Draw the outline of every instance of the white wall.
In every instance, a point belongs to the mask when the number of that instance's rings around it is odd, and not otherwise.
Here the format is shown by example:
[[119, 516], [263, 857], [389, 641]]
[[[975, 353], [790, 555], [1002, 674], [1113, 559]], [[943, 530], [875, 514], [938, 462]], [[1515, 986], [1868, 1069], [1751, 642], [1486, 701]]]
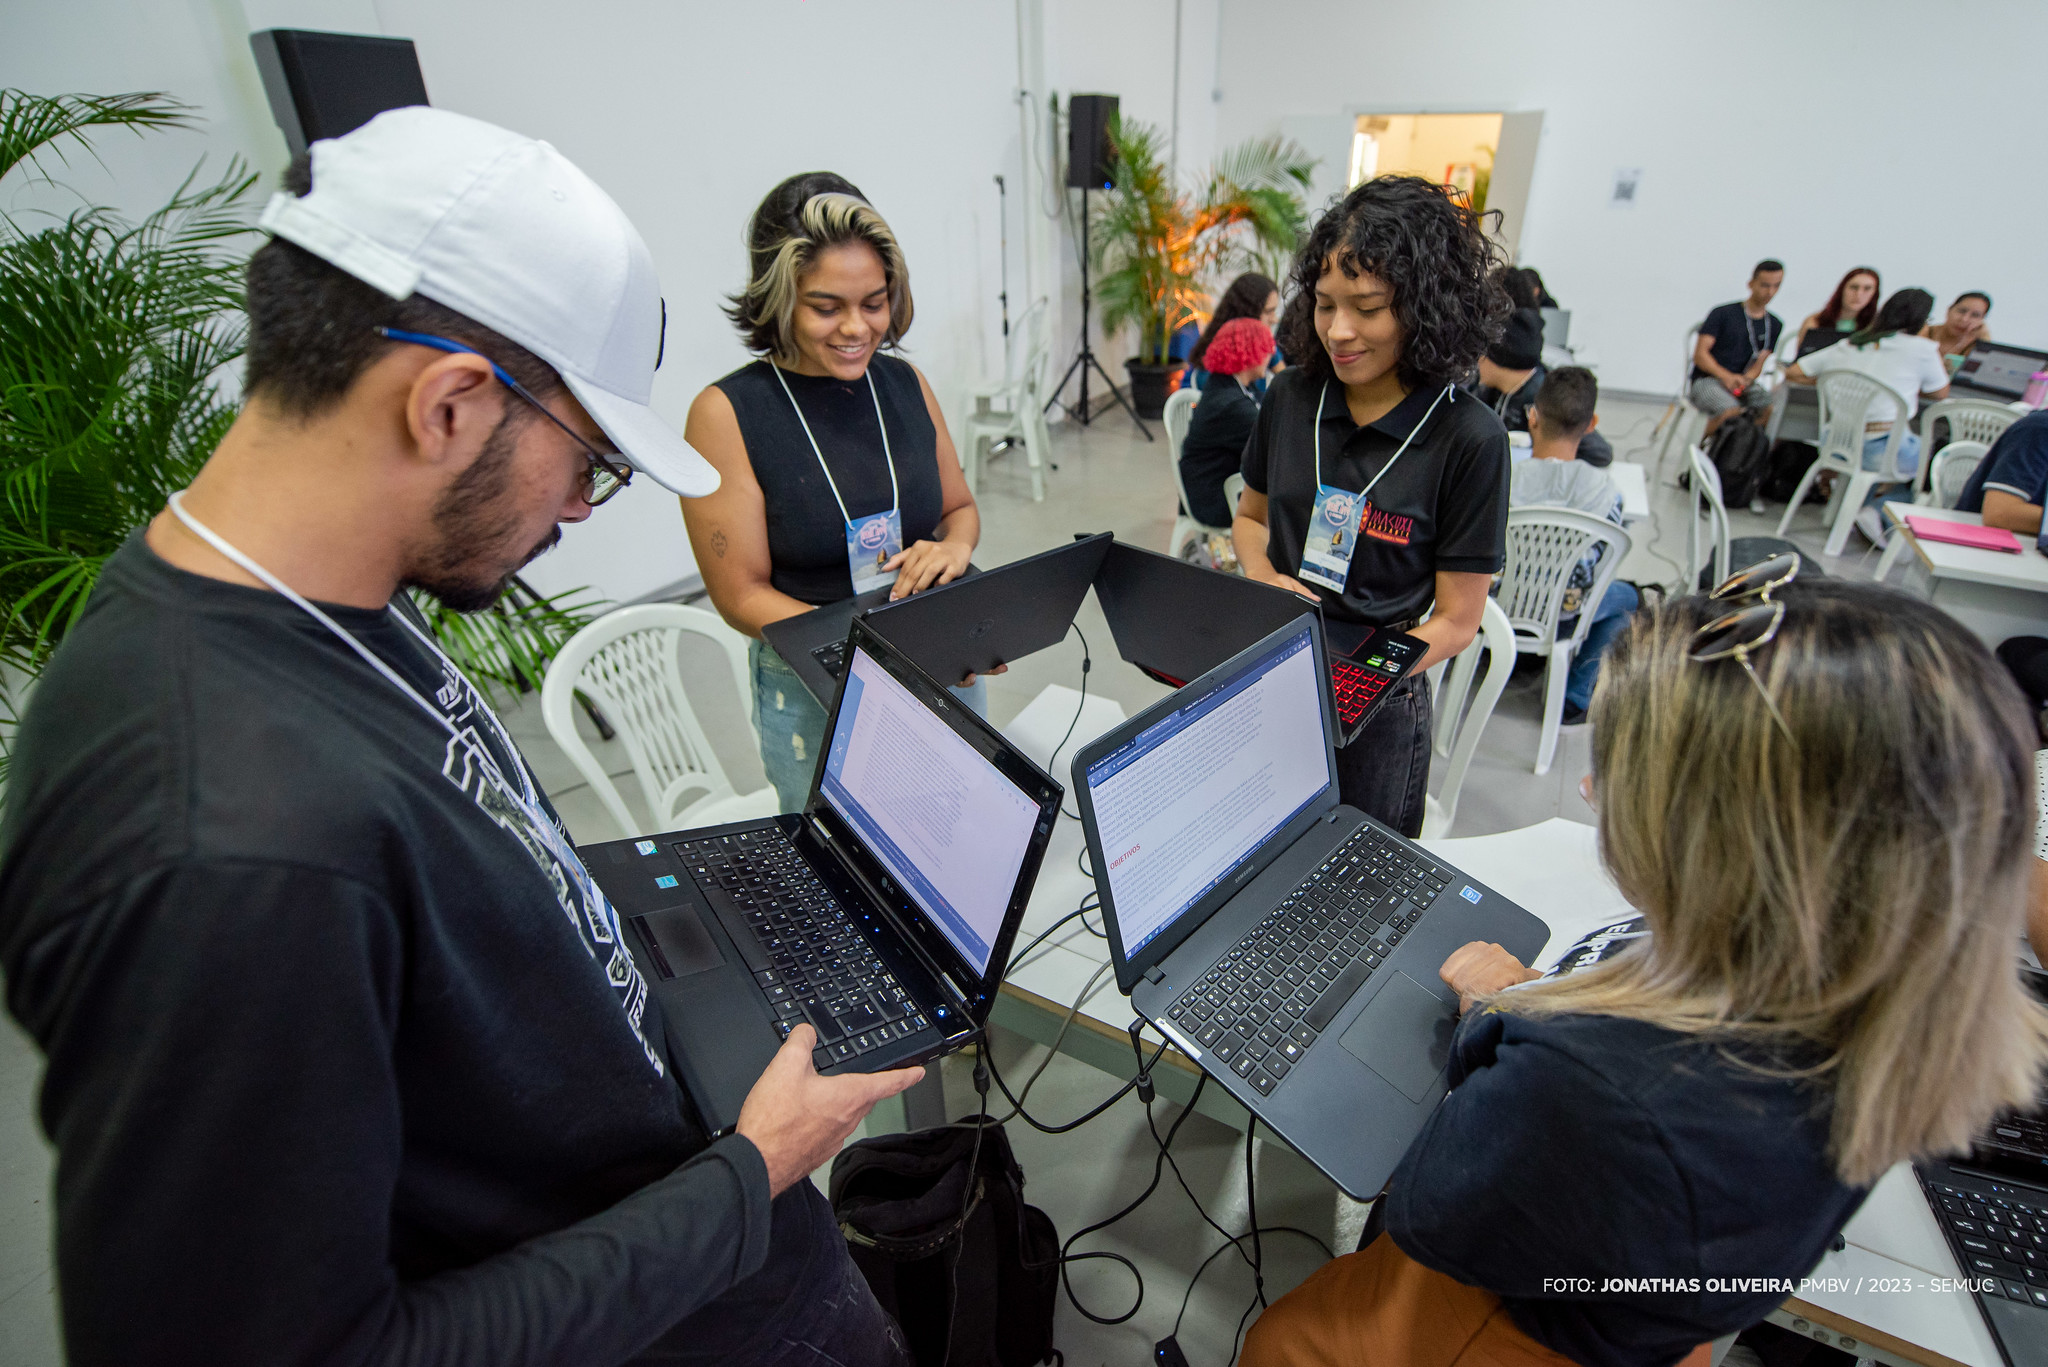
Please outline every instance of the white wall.
[[[2041, 7], [2027, 0], [1935, 6], [1901, 0], [1727, 0], [1713, 11], [1628, 0], [1560, 0], [1548, 5], [1504, 5], [1492, 0], [1287, 0], [1222, 0], [1219, 142], [1279, 129], [1281, 119], [1353, 112], [1546, 111], [1520, 250], [1573, 315], [1573, 341], [1594, 347], [1608, 387], [1669, 392], [1677, 380], [1683, 331], [1711, 306], [1737, 296], [1755, 260], [1776, 255], [1789, 269], [1775, 309], [1790, 322], [1819, 307], [1845, 269], [1866, 262], [1881, 271], [1886, 292], [1915, 284], [1936, 293], [1938, 310], [1964, 288], [1994, 295], [1993, 333], [2022, 344], [2048, 346], [2048, 272], [2041, 269], [2039, 224], [2048, 214], [2037, 132], [2048, 120], [2048, 87], [2040, 78]], [[1608, 207], [1615, 170], [1644, 168], [1636, 209]], [[1849, 88], [1851, 72], [1868, 79], [1861, 94]]]

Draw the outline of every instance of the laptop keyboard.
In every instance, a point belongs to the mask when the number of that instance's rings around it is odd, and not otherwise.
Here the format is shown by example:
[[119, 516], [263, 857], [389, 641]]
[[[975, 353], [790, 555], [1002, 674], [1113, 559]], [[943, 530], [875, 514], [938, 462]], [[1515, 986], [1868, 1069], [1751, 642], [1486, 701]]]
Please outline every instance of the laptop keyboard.
[[1932, 1208], [1956, 1249], [1966, 1277], [1978, 1280], [1982, 1295], [2001, 1293], [2010, 1299], [2048, 1309], [2048, 1193], [1990, 1180], [1982, 1184], [1989, 1190], [1975, 1190], [1924, 1179]]
[[1364, 716], [1373, 703], [1392, 681], [1388, 676], [1339, 657], [1330, 662], [1334, 700], [1339, 717], [1346, 728], [1356, 725]]
[[676, 847], [691, 875], [704, 890], [720, 889], [736, 903], [757, 943], [758, 953], [746, 956], [774, 1012], [779, 1033], [785, 1038], [798, 1023], [809, 1021], [820, 1039], [813, 1058], [820, 1069], [877, 1051], [931, 1026], [927, 1017], [857, 929], [852, 919], [779, 830], [764, 830], [683, 842]]
[[811, 652], [812, 656], [829, 675], [835, 679], [842, 678], [846, 667], [846, 643], [842, 641], [835, 641], [813, 648]]
[[1446, 886], [1450, 873], [1372, 827], [1361, 827], [1282, 903], [1215, 964], [1166, 1014], [1171, 1021], [1262, 1095], [1269, 1095]]

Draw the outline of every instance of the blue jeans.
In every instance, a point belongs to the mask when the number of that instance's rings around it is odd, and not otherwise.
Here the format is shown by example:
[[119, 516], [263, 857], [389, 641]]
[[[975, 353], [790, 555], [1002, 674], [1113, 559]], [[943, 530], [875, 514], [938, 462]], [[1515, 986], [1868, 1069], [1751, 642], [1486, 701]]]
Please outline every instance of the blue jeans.
[[1609, 585], [1580, 649], [1574, 655], [1567, 678], [1565, 698], [1568, 707], [1582, 710], [1589, 706], [1597, 680], [1601, 656], [1611, 642], [1627, 624], [1629, 617], [1640, 605], [1639, 595], [1633, 586], [1617, 579]]
[[[1903, 435], [1900, 445], [1898, 467], [1907, 472], [1908, 482], [1901, 485], [1873, 488], [1865, 499], [1866, 506], [1889, 502], [1910, 502], [1913, 496], [1912, 477], [1918, 470], [1921, 444], [1918, 434], [1908, 432]], [[1861, 460], [1862, 468], [1867, 471], [1879, 470], [1889, 434], [1866, 435]]]
[[[760, 755], [766, 777], [776, 790], [781, 812], [801, 812], [811, 792], [828, 716], [827, 708], [818, 703], [795, 673], [772, 648], [757, 639], [749, 644]], [[977, 715], [986, 716], [987, 693], [985, 680], [978, 678], [971, 687], [954, 690]]]

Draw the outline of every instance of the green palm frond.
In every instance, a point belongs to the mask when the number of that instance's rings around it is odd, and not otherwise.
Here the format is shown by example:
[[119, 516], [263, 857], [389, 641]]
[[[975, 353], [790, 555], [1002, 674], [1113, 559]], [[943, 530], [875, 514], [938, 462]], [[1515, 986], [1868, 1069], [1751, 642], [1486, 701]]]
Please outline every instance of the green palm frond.
[[74, 95], [42, 97], [11, 89], [0, 89], [0, 178], [21, 165], [33, 179], [48, 181], [50, 172], [46, 158], [68, 165], [65, 148], [68, 144], [97, 158], [87, 131], [121, 126], [140, 133], [154, 130], [190, 127], [194, 122], [191, 108], [157, 91], [108, 96]]
[[1188, 322], [1204, 317], [1209, 301], [1205, 281], [1295, 251], [1306, 227], [1305, 191], [1315, 162], [1296, 145], [1279, 137], [1256, 138], [1222, 152], [1193, 193], [1177, 188], [1162, 156], [1163, 139], [1156, 127], [1119, 119], [1109, 131], [1115, 188], [1106, 193], [1091, 226], [1094, 260], [1101, 272], [1094, 285], [1106, 332], [1133, 324], [1138, 332], [1140, 361], [1163, 362], [1172, 334]]

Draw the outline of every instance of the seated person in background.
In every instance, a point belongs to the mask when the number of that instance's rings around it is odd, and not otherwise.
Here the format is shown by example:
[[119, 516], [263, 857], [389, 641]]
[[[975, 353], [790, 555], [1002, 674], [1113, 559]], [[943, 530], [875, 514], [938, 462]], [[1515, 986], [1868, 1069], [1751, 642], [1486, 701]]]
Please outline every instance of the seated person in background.
[[1960, 511], [1981, 513], [1984, 524], [2035, 537], [2041, 532], [2044, 503], [2048, 503], [2048, 409], [2020, 417], [2002, 432], [1964, 486], [1955, 507]]
[[1561, 307], [1556, 299], [1549, 294], [1538, 272], [1530, 267], [1515, 267], [1504, 272], [1502, 278], [1503, 287], [1517, 308], [1543, 309]]
[[1758, 413], [1769, 405], [1769, 395], [1756, 381], [1782, 335], [1783, 322], [1766, 308], [1783, 283], [1783, 263], [1767, 258], [1754, 267], [1746, 299], [1715, 307], [1701, 324], [1694, 351], [1690, 397], [1695, 406], [1710, 415], [1704, 435], [1709, 437], [1739, 408]]
[[[1798, 579], [1757, 598], [1764, 578], [1729, 600], [1684, 597], [1640, 614], [1609, 657], [1596, 698], [1590, 788], [1603, 860], [1646, 932], [1607, 936], [1605, 956], [1544, 981], [1493, 944], [1464, 945], [1441, 969], [1466, 1009], [1449, 1051], [1451, 1086], [1376, 1202], [1363, 1251], [1332, 1260], [1260, 1316], [1244, 1346], [1244, 1367], [1341, 1362], [1639, 1367], [1708, 1361], [1707, 1342], [1763, 1320], [1784, 1298], [1765, 1281], [1707, 1290], [1708, 1279], [1798, 1279], [1813, 1267], [1877, 1180], [1898, 1161], [1958, 1151], [2004, 1107], [2030, 1106], [2048, 1049], [2048, 1016], [2024, 989], [2015, 963], [2034, 858], [2033, 725], [2022, 700], [1981, 642], [1933, 605], [1866, 583]], [[1698, 1279], [1701, 1289], [1570, 1290], [1556, 1277]], [[1826, 754], [1836, 761], [1795, 768], [1794, 757]], [[1791, 558], [1755, 568], [1782, 577]]]
[[1949, 306], [1943, 323], [1927, 327], [1921, 334], [1935, 341], [1949, 373], [1953, 375], [1975, 343], [1991, 340], [1985, 320], [1991, 307], [1991, 296], [1980, 291], [1970, 291], [1962, 294]]
[[1182, 484], [1191, 506], [1184, 511], [1206, 526], [1227, 530], [1233, 520], [1223, 488], [1227, 478], [1240, 471], [1244, 449], [1257, 421], [1259, 404], [1252, 387], [1265, 377], [1274, 346], [1272, 332], [1257, 318], [1241, 317], [1226, 323], [1206, 345], [1207, 359], [1216, 367], [1197, 405], [1179, 457]]
[[[1849, 371], [1874, 378], [1905, 398], [1907, 419], [1916, 413], [1920, 398], [1945, 399], [1950, 382], [1934, 341], [1920, 335], [1934, 300], [1925, 290], [1906, 288], [1886, 300], [1871, 327], [1853, 332], [1847, 340], [1800, 358], [1785, 372], [1788, 383], [1809, 384], [1830, 371]], [[1865, 470], [1877, 470], [1897, 414], [1894, 402], [1879, 395], [1868, 411], [1862, 461]], [[1868, 506], [1858, 513], [1856, 525], [1873, 544], [1882, 544], [1887, 531], [1875, 506], [1894, 485], [1880, 485], [1872, 490]], [[1918, 469], [1920, 442], [1917, 433], [1904, 432], [1898, 458], [1899, 469], [1913, 471]], [[1897, 497], [1908, 497], [1909, 491], [1899, 490]]]
[[1822, 309], [1801, 321], [1795, 343], [1795, 355], [1799, 356], [1832, 344], [1855, 330], [1872, 326], [1876, 316], [1881, 289], [1879, 273], [1873, 268], [1857, 266], [1844, 275]]
[[[1489, 347], [1478, 362], [1478, 383], [1471, 390], [1481, 402], [1491, 406], [1509, 432], [1530, 432], [1528, 409], [1546, 383], [1546, 369], [1541, 363], [1544, 324], [1536, 309], [1519, 307], [1511, 314], [1501, 338]], [[1589, 430], [1577, 457], [1590, 466], [1603, 467], [1613, 462], [1613, 451], [1606, 439]]]
[[[1220, 329], [1236, 319], [1253, 318], [1263, 324], [1270, 340], [1278, 323], [1280, 308], [1280, 291], [1270, 278], [1255, 272], [1247, 272], [1236, 278], [1219, 298], [1215, 311], [1192, 344], [1180, 387], [1206, 391], [1211, 374], [1228, 374], [1209, 365], [1206, 353]], [[1281, 367], [1278, 352], [1262, 358], [1275, 372]], [[1262, 377], [1257, 383], [1257, 392], [1263, 395], [1264, 381]]]
[[[1548, 376], [1538, 400], [1529, 410], [1529, 428], [1533, 441], [1532, 458], [1515, 464], [1511, 472], [1510, 507], [1567, 506], [1621, 524], [1622, 496], [1607, 475], [1577, 458], [1584, 438], [1596, 425], [1597, 382], [1591, 372], [1581, 367], [1561, 367]], [[1601, 655], [1641, 604], [1634, 586], [1617, 579], [1610, 584], [1569, 670], [1562, 723], [1580, 725], [1585, 719], [1598, 676]], [[1599, 559], [1597, 551], [1574, 569], [1566, 600], [1566, 618], [1576, 619], [1582, 594], [1592, 586]]]

